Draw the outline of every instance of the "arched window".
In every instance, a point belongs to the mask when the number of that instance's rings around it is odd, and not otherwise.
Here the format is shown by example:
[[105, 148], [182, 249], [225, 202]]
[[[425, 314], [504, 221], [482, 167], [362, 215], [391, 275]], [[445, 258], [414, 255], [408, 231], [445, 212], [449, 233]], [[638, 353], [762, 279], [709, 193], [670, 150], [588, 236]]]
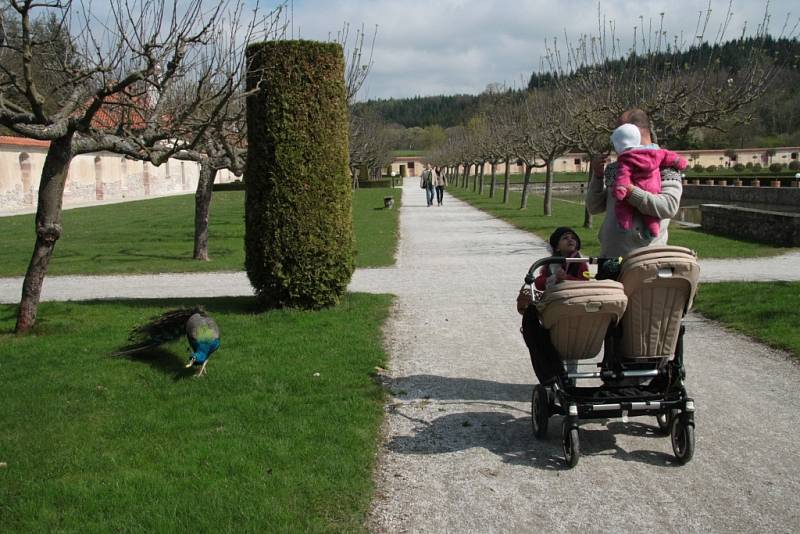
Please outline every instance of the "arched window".
[[31, 172], [31, 159], [29, 154], [24, 152], [19, 155], [20, 174], [22, 179], [22, 187], [23, 203], [26, 205], [33, 205], [33, 196]]
[[123, 156], [120, 160], [120, 188], [124, 198], [128, 185], [128, 177], [127, 158]]
[[103, 170], [102, 160], [100, 156], [96, 156], [94, 160], [95, 184], [96, 200], [104, 200], [104, 195]]

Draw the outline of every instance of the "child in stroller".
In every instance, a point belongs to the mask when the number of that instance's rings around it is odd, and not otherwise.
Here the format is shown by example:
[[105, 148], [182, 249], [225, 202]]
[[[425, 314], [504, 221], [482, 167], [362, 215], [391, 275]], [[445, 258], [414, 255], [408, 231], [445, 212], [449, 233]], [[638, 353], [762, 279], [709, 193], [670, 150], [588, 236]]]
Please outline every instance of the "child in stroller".
[[[628, 255], [622, 263], [619, 282], [610, 280], [579, 282], [566, 281], [534, 294], [538, 297], [523, 316], [523, 334], [531, 352], [531, 360], [540, 383], [534, 387], [532, 402], [532, 427], [537, 438], [545, 438], [550, 415], [562, 414], [562, 445], [567, 465], [572, 468], [579, 459], [578, 422], [583, 419], [621, 417], [648, 415], [655, 416], [660, 429], [671, 434], [674, 454], [680, 463], [688, 463], [694, 452], [694, 402], [687, 394], [683, 384], [684, 376], [682, 337], [684, 330], [681, 320], [690, 307], [696, 291], [699, 269], [693, 252], [685, 248], [664, 246], [639, 249]], [[564, 361], [592, 359], [598, 354], [603, 343], [617, 356], [598, 364], [596, 371], [582, 372], [564, 369]], [[605, 258], [567, 258], [554, 256], [537, 261], [530, 269], [525, 281], [531, 284], [538, 269], [544, 265], [580, 262], [596, 265]], [[577, 386], [578, 381], [602, 380], [601, 385]]]
[[[517, 300], [517, 311], [523, 316], [521, 332], [530, 350], [532, 366], [541, 384], [552, 380], [562, 367], [555, 354], [547, 331], [542, 328], [537, 308], [529, 305], [534, 301], [534, 292], [523, 285]], [[537, 297], [546, 289], [564, 281], [587, 281], [589, 272], [588, 265], [585, 261], [571, 261], [567, 263], [554, 262], [543, 266], [534, 280], [533, 286]], [[572, 228], [562, 226], [555, 229], [550, 236], [548, 250], [555, 257], [574, 259], [581, 257], [581, 239]], [[566, 368], [572, 372], [577, 371], [577, 362], [569, 361]]]

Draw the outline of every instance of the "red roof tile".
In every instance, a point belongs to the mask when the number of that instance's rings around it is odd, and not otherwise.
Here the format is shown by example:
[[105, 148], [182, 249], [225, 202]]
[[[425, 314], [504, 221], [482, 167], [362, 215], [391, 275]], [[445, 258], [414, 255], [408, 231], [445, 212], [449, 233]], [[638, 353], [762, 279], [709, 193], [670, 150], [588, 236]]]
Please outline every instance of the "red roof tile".
[[5, 136], [0, 136], [0, 145], [25, 147], [36, 148], [45, 148], [49, 147], [50, 143], [49, 141], [40, 140], [23, 137]]

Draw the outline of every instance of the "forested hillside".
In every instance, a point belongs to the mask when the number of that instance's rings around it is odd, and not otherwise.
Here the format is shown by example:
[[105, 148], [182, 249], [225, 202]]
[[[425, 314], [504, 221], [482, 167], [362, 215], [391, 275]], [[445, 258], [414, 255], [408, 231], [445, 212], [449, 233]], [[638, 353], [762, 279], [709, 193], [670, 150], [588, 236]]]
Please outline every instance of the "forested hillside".
[[[726, 124], [722, 120], [722, 130], [697, 130], [682, 148], [718, 148], [758, 146], [762, 147], [800, 145], [800, 42], [796, 39], [767, 39], [764, 41], [757, 44], [781, 68], [766, 94], [750, 107], [751, 121], [746, 124]], [[416, 137], [421, 139], [399, 143], [394, 148], [430, 148], [419, 130], [439, 126], [445, 129], [467, 123], [481, 107], [496, 96], [484, 93], [480, 95], [463, 95], [419, 97], [369, 101], [356, 104], [353, 111], [358, 114], [377, 115], [388, 123], [410, 130], [403, 136], [398, 133], [394, 137]], [[716, 46], [706, 45], [675, 53], [668, 50], [660, 55], [664, 65], [679, 64], [689, 70], [705, 68], [711, 56], [731, 73], [736, 73], [754, 42], [749, 39], [738, 39]], [[533, 72], [527, 90], [536, 90], [552, 83], [553, 74], [548, 72]], [[608, 65], [613, 70], [615, 65], [629, 68], [640, 59], [635, 54]], [[653, 65], [652, 57], [646, 63]]]
[[446, 128], [460, 124], [467, 118], [475, 114], [482, 97], [473, 95], [455, 95], [447, 96], [441, 95], [437, 96], [422, 97], [418, 96], [412, 98], [372, 100], [354, 105], [354, 112], [359, 114], [371, 112], [379, 114], [384, 120], [409, 128], [414, 127], [423, 127], [431, 125], [438, 125]]

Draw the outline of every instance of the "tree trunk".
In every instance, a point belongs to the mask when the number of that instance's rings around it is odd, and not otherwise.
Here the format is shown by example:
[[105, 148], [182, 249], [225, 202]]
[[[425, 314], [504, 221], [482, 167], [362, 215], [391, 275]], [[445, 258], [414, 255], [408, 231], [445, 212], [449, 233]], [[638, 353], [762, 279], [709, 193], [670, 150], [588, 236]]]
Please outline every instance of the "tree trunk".
[[544, 215], [548, 216], [552, 215], [552, 194], [553, 172], [552, 166], [553, 164], [553, 160], [548, 160], [546, 163], [546, 179], [545, 183], [544, 206]]
[[63, 194], [72, 155], [71, 143], [74, 134], [70, 132], [66, 136], [51, 142], [44, 164], [41, 175], [36, 218], [36, 240], [34, 250], [24, 280], [15, 330], [16, 334], [30, 331], [35, 324], [43, 282], [56, 242], [60, 238], [62, 230], [61, 219]]
[[471, 164], [465, 164], [465, 170], [463, 182], [463, 187], [464, 189], [468, 188], [470, 172], [471, 168]]
[[528, 192], [528, 188], [532, 167], [533, 166], [525, 162], [525, 171], [522, 192], [521, 198], [520, 209], [527, 209]]
[[496, 172], [497, 162], [493, 161], [491, 164], [491, 179], [489, 193], [489, 198], [493, 198], [495, 193], [496, 185]]
[[213, 185], [218, 171], [212, 168], [207, 161], [202, 161], [200, 167], [200, 173], [195, 198], [195, 221], [194, 244], [193, 259], [203, 261], [209, 261], [208, 248], [208, 233], [210, 205], [213, 192]]
[[[584, 198], [584, 203], [585, 207], [584, 212], [584, 218], [583, 227], [588, 229], [592, 228], [593, 221], [592, 220], [592, 215], [589, 213], [588, 206]], [[592, 180], [592, 175], [591, 164], [588, 175], [589, 176], [586, 187], [586, 193], [588, 193], [589, 182]]]
[[480, 162], [480, 171], [477, 180], [478, 184], [477, 185], [478, 195], [482, 195], [484, 187], [484, 162]]
[[509, 176], [510, 170], [510, 159], [507, 158], [505, 162], [504, 182], [503, 203], [507, 204], [509, 200], [509, 190], [510, 180]]

